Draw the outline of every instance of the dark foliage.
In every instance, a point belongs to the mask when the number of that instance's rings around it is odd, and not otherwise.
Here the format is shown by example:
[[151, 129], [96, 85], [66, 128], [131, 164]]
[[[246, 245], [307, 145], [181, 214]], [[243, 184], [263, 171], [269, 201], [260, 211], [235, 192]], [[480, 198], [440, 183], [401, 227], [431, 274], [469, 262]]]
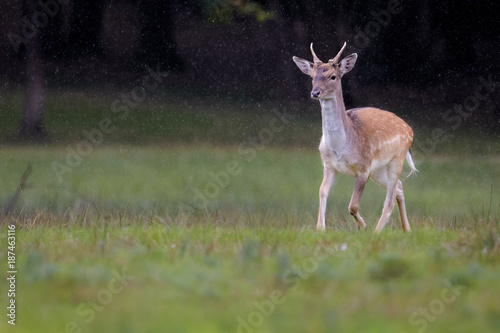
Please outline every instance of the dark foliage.
[[[0, 6], [5, 20], [0, 26], [0, 32], [6, 37], [0, 45], [0, 74], [4, 80], [19, 82], [19, 72], [24, 72], [27, 82], [44, 82], [57, 85], [71, 82], [79, 84], [121, 82], [146, 66], [174, 74], [169, 86], [201, 94], [213, 91], [231, 96], [238, 92], [267, 99], [288, 100], [307, 98], [309, 83], [295, 67], [291, 60], [292, 55], [310, 58], [308, 47], [314, 41], [319, 57], [326, 60], [338, 51], [344, 40], [349, 44], [346, 52], [357, 52], [360, 56], [356, 68], [343, 83], [348, 106], [366, 104], [409, 106], [432, 112], [438, 107], [452, 108], [454, 104], [461, 103], [473, 93], [480, 77], [492, 76], [492, 82], [500, 81], [498, 75], [500, 67], [499, 48], [500, 27], [497, 15], [500, 11], [500, 2], [492, 0], [472, 1], [461, 0], [423, 1], [401, 0], [365, 1], [248, 0], [236, 3], [228, 0], [167, 1], [155, 0], [71, 1], [71, 6], [48, 0], [42, 3], [50, 4], [49, 9], [43, 8], [37, 0], [8, 1]], [[499, 130], [498, 83], [473, 118], [476, 125]], [[39, 27], [35, 37], [26, 38], [23, 23], [34, 20], [37, 11]], [[40, 110], [36, 125], [23, 123], [23, 127], [36, 131], [43, 129]], [[17, 47], [12, 41], [12, 33], [19, 35]], [[43, 69], [36, 63], [40, 61], [44, 62]], [[37, 87], [36, 91], [43, 92], [43, 87]]]

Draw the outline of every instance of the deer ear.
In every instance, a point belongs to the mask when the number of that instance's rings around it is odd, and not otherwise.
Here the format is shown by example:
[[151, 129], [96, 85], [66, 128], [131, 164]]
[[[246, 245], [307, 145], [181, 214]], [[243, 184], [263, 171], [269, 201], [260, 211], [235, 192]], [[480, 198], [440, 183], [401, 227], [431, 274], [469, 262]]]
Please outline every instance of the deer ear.
[[355, 64], [358, 56], [356, 53], [354, 53], [344, 58], [340, 63], [340, 71], [342, 75], [343, 75], [351, 71]]
[[293, 60], [300, 70], [305, 74], [311, 76], [312, 74], [313, 67], [313, 63], [310, 62], [304, 59], [297, 57], [296, 58], [294, 55]]

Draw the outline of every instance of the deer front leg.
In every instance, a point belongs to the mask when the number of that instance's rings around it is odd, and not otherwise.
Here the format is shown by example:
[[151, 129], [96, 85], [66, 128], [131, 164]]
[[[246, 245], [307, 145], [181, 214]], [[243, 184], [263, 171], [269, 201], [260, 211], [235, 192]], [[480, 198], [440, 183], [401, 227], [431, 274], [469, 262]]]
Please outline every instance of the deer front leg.
[[363, 219], [358, 212], [359, 208], [359, 205], [364, 189], [369, 177], [369, 174], [360, 174], [356, 179], [355, 187], [353, 192], [349, 206], [349, 210], [350, 214], [354, 217], [357, 223], [358, 230], [362, 230], [366, 229], [366, 224]]
[[319, 194], [319, 209], [317, 226], [317, 230], [325, 231], [325, 225], [325, 221], [326, 205], [329, 192], [335, 180], [336, 172], [324, 166], [324, 175], [322, 183], [320, 187]]

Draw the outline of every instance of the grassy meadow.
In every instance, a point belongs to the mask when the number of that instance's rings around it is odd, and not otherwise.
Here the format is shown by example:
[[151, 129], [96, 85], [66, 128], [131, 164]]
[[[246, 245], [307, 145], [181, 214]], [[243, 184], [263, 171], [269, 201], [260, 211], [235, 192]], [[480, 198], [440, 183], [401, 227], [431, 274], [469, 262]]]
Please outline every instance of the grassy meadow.
[[[208, 98], [185, 102], [182, 96], [152, 96], [122, 119], [110, 110], [113, 100], [64, 92], [48, 98], [46, 119], [48, 139], [40, 144], [14, 144], [13, 140], [22, 99], [18, 94], [7, 93], [0, 106], [8, 115], [0, 125], [0, 205], [11, 214], [1, 217], [0, 250], [3, 270], [7, 272], [7, 225], [16, 224], [16, 327], [7, 323], [8, 280], [0, 280], [3, 315], [0, 327], [1, 332], [365, 332], [497, 332], [500, 327], [500, 143], [497, 137], [447, 130], [448, 140], [435, 143], [431, 153], [424, 148], [433, 128], [414, 125], [416, 136], [414, 155], [420, 173], [404, 181], [407, 210], [413, 232], [403, 234], [396, 210], [380, 235], [372, 233], [382, 209], [385, 192], [373, 182], [368, 184], [359, 208], [368, 225], [368, 231], [358, 232], [347, 208], [355, 180], [340, 174], [329, 196], [326, 233], [315, 231], [318, 190], [323, 172], [316, 147], [321, 131], [318, 104], [305, 105], [306, 109], [317, 114], [296, 114], [293, 105], [279, 107], [269, 102], [217, 102]], [[19, 192], [20, 181], [29, 164], [32, 168]], [[407, 112], [410, 124], [415, 112]]]

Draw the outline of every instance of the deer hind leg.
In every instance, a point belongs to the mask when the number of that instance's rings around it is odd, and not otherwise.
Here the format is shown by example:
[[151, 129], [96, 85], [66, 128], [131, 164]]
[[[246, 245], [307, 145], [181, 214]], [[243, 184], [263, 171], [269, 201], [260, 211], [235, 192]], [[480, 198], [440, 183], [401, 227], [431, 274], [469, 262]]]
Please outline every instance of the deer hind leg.
[[387, 192], [381, 217], [380, 218], [375, 229], [375, 232], [379, 232], [382, 230], [389, 219], [395, 204], [396, 194], [396, 184], [387, 187]]
[[405, 232], [407, 232], [411, 231], [411, 230], [408, 219], [406, 214], [405, 203], [403, 188], [403, 186], [401, 180], [398, 180], [396, 187], [396, 200], [398, 205], [400, 216], [402, 227]]
[[357, 177], [354, 190], [351, 199], [349, 206], [349, 210], [350, 214], [354, 217], [357, 223], [358, 230], [362, 230], [366, 229], [366, 224], [363, 219], [358, 212], [359, 208], [360, 201], [366, 184], [368, 180], [369, 176], [368, 174], [362, 174]]
[[319, 201], [320, 199], [317, 227], [318, 230], [324, 231], [326, 227], [325, 225], [325, 221], [326, 205], [329, 192], [335, 180], [336, 172], [326, 167], [324, 169], [324, 175], [322, 183], [319, 190]]
[[[398, 189], [399, 176], [401, 172], [404, 159], [401, 160], [393, 161], [387, 165], [387, 167], [379, 171], [372, 176], [376, 182], [384, 187], [387, 191], [383, 209], [382, 214], [379, 220], [375, 229], [375, 232], [379, 232], [382, 230], [389, 219], [395, 204], [397, 195]], [[402, 199], [402, 197], [400, 194], [399, 198]], [[401, 187], [401, 193], [402, 195], [402, 185]]]

